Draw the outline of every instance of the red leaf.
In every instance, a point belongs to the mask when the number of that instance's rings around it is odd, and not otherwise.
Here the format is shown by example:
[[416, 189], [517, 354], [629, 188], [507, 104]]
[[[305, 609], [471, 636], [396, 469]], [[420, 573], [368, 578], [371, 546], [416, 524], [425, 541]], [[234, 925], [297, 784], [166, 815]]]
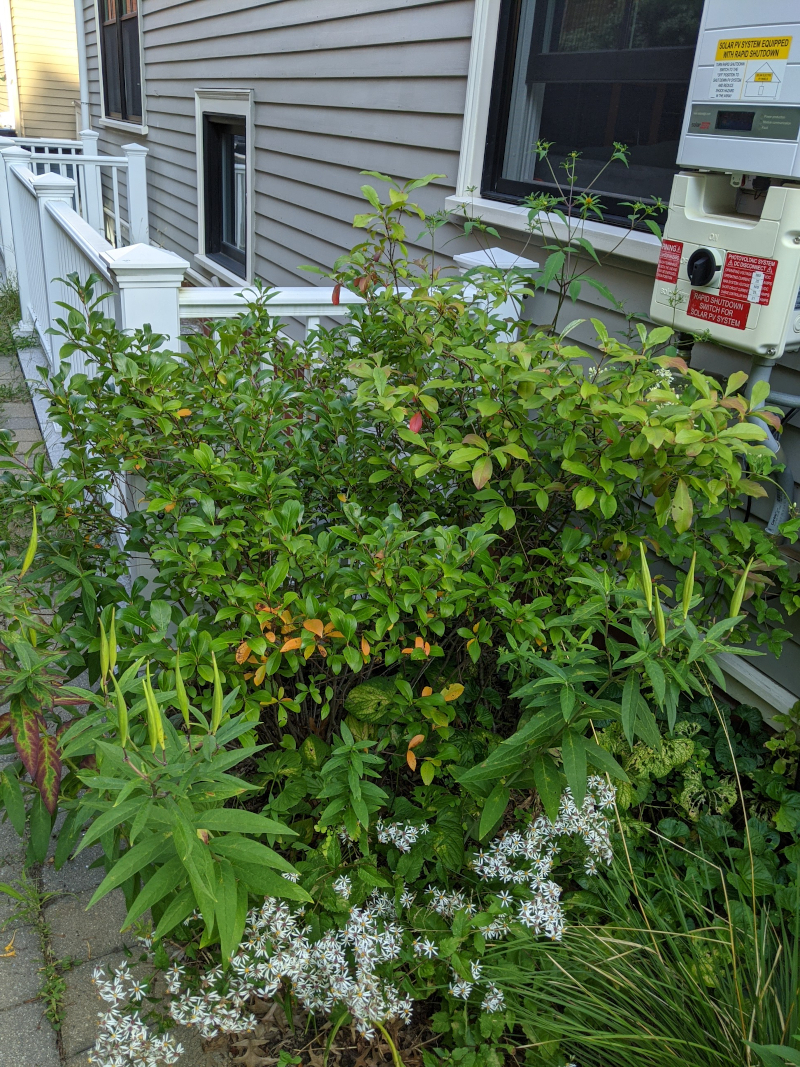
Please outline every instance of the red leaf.
[[10, 714], [7, 712], [0, 715], [0, 740], [8, 733], [11, 728], [11, 721]]
[[409, 422], [409, 428], [412, 433], [419, 433], [422, 427], [423, 419], [421, 412], [416, 412], [411, 418]]
[[41, 721], [37, 712], [27, 706], [19, 697], [12, 701], [10, 711], [12, 736], [19, 755], [32, 780], [35, 781], [40, 757], [40, 737]]
[[341, 284], [337, 284], [333, 287], [332, 298], [332, 305], [339, 305], [340, 301]]
[[48, 734], [43, 734], [40, 739], [40, 758], [36, 778], [36, 782], [46, 808], [51, 815], [55, 814], [59, 795], [61, 775], [61, 760], [58, 754], [56, 738]]

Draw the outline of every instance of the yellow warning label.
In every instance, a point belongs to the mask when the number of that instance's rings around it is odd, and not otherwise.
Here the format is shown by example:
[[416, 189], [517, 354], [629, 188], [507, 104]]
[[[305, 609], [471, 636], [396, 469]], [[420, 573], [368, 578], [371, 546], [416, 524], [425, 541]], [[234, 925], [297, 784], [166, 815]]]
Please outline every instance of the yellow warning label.
[[771, 82], [773, 78], [773, 72], [757, 72], [754, 77], [755, 82]]
[[716, 62], [738, 60], [788, 59], [792, 37], [776, 37], [733, 39], [719, 39], [715, 58]]

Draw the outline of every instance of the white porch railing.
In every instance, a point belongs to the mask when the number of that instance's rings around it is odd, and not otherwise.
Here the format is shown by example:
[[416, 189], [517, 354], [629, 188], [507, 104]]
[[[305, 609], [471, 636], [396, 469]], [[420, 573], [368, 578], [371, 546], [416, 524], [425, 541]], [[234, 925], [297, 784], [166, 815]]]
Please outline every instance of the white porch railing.
[[98, 134], [90, 130], [84, 130], [80, 141], [50, 139], [8, 138], [11, 147], [2, 149], [4, 141], [0, 138], [0, 239], [6, 272], [16, 272], [16, 250], [7, 207], [8, 168], [23, 164], [36, 176], [55, 174], [73, 180], [72, 208], [114, 247], [149, 241], [149, 229], [146, 172], [147, 148], [134, 144], [122, 146], [122, 156], [100, 155], [97, 148]]

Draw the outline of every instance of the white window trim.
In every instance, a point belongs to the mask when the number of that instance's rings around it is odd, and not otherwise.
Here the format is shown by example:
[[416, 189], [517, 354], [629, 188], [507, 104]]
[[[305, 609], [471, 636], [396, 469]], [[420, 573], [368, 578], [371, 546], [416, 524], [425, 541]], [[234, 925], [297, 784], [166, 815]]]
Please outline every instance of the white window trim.
[[148, 131], [147, 120], [147, 99], [144, 54], [143, 27], [144, 14], [143, 9], [143, 0], [139, 0], [137, 23], [139, 42], [140, 76], [142, 112], [142, 123], [134, 123], [107, 117], [104, 82], [102, 43], [102, 21], [100, 15], [100, 6], [101, 0], [94, 0], [95, 27], [95, 36], [98, 68], [101, 115], [98, 124], [102, 127], [140, 135], [146, 135]]
[[[203, 269], [234, 285], [240, 286], [252, 283], [254, 266], [255, 213], [254, 208], [254, 94], [252, 89], [207, 87], [195, 89], [196, 119], [196, 147], [198, 226], [198, 251], [194, 258]], [[245, 276], [241, 277], [228, 270], [207, 255], [206, 248], [203, 137], [203, 118], [205, 114], [244, 116], [246, 123], [246, 202], [247, 207], [246, 266]]]
[[[493, 81], [501, 0], [475, 0], [474, 16], [456, 194], [445, 199], [447, 209], [460, 216], [466, 204], [468, 211], [490, 225], [519, 233], [528, 233], [527, 209], [522, 206], [510, 204], [480, 196]], [[657, 264], [661, 242], [650, 232], [632, 231], [621, 241], [625, 228], [587, 219], [583, 226], [583, 234], [602, 254], [614, 251], [615, 255], [649, 264]], [[559, 238], [567, 237], [566, 229], [556, 217], [549, 215], [544, 227], [546, 234], [553, 227]]]

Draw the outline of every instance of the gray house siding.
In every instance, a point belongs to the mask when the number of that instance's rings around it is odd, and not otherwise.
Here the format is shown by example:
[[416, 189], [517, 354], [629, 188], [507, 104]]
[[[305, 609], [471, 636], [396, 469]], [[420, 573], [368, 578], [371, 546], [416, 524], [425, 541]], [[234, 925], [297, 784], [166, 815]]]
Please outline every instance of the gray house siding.
[[[271, 285], [313, 284], [315, 278], [299, 268], [304, 264], [327, 267], [360, 237], [351, 220], [363, 207], [361, 170], [379, 170], [404, 180], [435, 172], [446, 176], [417, 196], [426, 209], [438, 210], [454, 189], [459, 157], [473, 18], [473, 0], [141, 0], [148, 134], [100, 127], [101, 103], [94, 0], [84, 0], [92, 121], [101, 132], [100, 150], [116, 155], [121, 145], [133, 141], [147, 145], [151, 239], [193, 261], [197, 248], [197, 206], [194, 90], [203, 87], [251, 88], [255, 96], [255, 273]], [[618, 254], [604, 262], [598, 274], [631, 313], [647, 313], [654, 280], [653, 266]], [[768, 656], [752, 662], [800, 697], [800, 640], [795, 633], [778, 661]], [[581, 300], [567, 306], [563, 319], [599, 317], [620, 337], [631, 328], [595, 291], [585, 288]], [[694, 347], [693, 366], [727, 376], [750, 365], [745, 355], [700, 343]], [[800, 354], [786, 355], [774, 377], [774, 387], [800, 394]], [[542, 262], [546, 255], [537, 241], [525, 242], [519, 233], [501, 231], [501, 244]], [[800, 430], [789, 422], [783, 440], [793, 469], [800, 473]], [[535, 323], [551, 321], [551, 297], [538, 294], [525, 311]], [[575, 329], [574, 338], [590, 347], [596, 341], [589, 321]], [[439, 232], [438, 247], [458, 233], [454, 226]], [[765, 520], [770, 505], [755, 501], [753, 514]], [[446, 244], [447, 252], [473, 245], [461, 242]]]
[[278, 0], [223, 5], [219, 0], [147, 0], [141, 5], [148, 134], [99, 126], [101, 102], [94, 0], [84, 0], [92, 121], [101, 132], [100, 150], [115, 154], [124, 142], [147, 144], [151, 239], [192, 260], [197, 250], [197, 212], [194, 90], [203, 87], [248, 87], [255, 92], [255, 274], [273, 285], [308, 284], [311, 276], [299, 269], [302, 264], [330, 267], [336, 257], [359, 238], [352, 228], [352, 216], [362, 209], [360, 170], [379, 170], [405, 180], [432, 172], [446, 175], [418, 198], [434, 210], [453, 191], [457, 169], [473, 13], [472, 0]]

